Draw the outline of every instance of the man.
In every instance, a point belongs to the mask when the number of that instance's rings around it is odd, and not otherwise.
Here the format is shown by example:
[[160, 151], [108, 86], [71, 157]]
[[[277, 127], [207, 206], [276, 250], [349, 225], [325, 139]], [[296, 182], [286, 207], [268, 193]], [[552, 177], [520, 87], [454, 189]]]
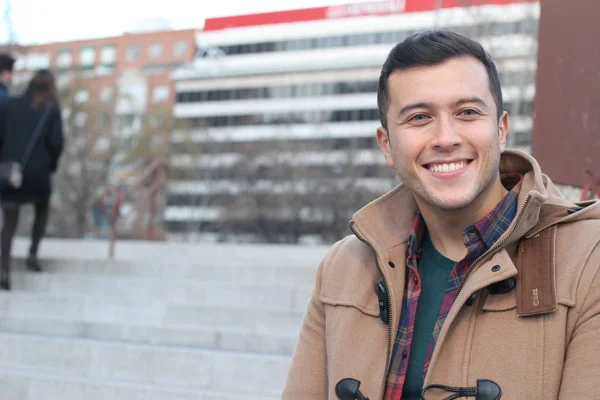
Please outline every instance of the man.
[[0, 101], [4, 100], [9, 98], [9, 87], [11, 83], [13, 71], [13, 67], [16, 60], [11, 56], [7, 54], [2, 53], [0, 56]]
[[500, 84], [494, 62], [478, 43], [451, 32], [431, 31], [413, 35], [393, 48], [382, 68], [377, 95], [381, 124], [376, 137], [388, 165], [394, 168], [403, 184], [355, 213], [350, 225], [354, 234], [335, 244], [320, 266], [284, 391], [283, 399], [440, 399], [473, 398], [480, 400], [505, 399], [599, 399], [600, 371], [600, 211], [598, 202], [575, 205], [563, 199], [532, 156], [505, 149], [510, 120], [503, 110]]

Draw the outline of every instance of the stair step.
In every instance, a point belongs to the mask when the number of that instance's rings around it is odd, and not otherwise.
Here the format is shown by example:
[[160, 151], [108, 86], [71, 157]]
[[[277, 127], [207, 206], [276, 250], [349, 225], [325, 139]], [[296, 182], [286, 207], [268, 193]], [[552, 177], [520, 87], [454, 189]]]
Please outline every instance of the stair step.
[[[220, 264], [215, 260], [212, 264], [208, 262], [201, 264], [192, 262], [163, 264], [152, 262], [116, 261], [100, 260], [70, 260], [44, 258], [40, 260], [45, 273], [54, 274], [72, 273], [105, 276], [129, 276], [162, 278], [167, 279], [184, 278], [214, 282], [234, 282], [247, 285], [313, 285], [318, 263], [301, 266], [290, 266], [286, 263], [270, 266], [260, 265], [242, 265]], [[22, 258], [12, 260], [13, 271], [25, 271], [25, 260]]]
[[8, 317], [0, 319], [0, 332], [35, 334], [63, 337], [149, 344], [185, 346], [208, 349], [292, 355], [297, 339], [297, 330], [288, 334], [276, 333], [254, 332], [249, 330], [233, 329], [220, 329], [208, 326], [204, 327], [176, 327], [128, 324], [107, 322], [94, 322], [75, 320], [55, 319], [44, 317], [29, 318], [21, 317]]
[[197, 328], [208, 327], [215, 329], [251, 331], [257, 333], [289, 334], [298, 331], [302, 320], [303, 311], [250, 307], [220, 307], [193, 303], [173, 302], [162, 299], [155, 299], [145, 304], [136, 299], [125, 301], [105, 296], [84, 296], [47, 293], [33, 293], [20, 291], [0, 292], [0, 310], [6, 318], [46, 318], [58, 320], [72, 320], [86, 322], [112, 323], [127, 325], [152, 325], [160, 327], [183, 328]]
[[229, 394], [215, 391], [181, 389], [156, 385], [117, 383], [111, 381], [71, 376], [67, 377], [53, 374], [36, 373], [35, 371], [16, 371], [6, 368], [0, 368], [0, 386], [3, 400], [104, 400], [199, 400], [276, 400], [278, 396], [252, 396], [245, 394]]
[[151, 302], [166, 299], [173, 301], [202, 304], [206, 306], [227, 307], [278, 308], [284, 310], [299, 310], [304, 309], [312, 290], [312, 286], [259, 285], [242, 285], [235, 282], [208, 282], [200, 280], [179, 278], [175, 279], [167, 279], [156, 277], [110, 276], [72, 273], [68, 274], [34, 273], [16, 271], [11, 274], [12, 289], [40, 293], [58, 293], [82, 296], [109, 296], [118, 299], [134, 299], [140, 302]]
[[[169, 265], [185, 264], [204, 265], [217, 268], [224, 266], [239, 266], [243, 267], [266, 266], [306, 267], [314, 269], [330, 249], [329, 246], [315, 246], [248, 244], [181, 243], [175, 242], [152, 242], [120, 240], [116, 242], [115, 253], [115, 260], [120, 261], [148, 262], [152, 264]], [[60, 259], [108, 261], [108, 242], [104, 240], [76, 240], [47, 238], [43, 241], [40, 251], [40, 256], [45, 259]], [[14, 257], [26, 257], [28, 253], [29, 238], [18, 237], [14, 240], [12, 253]]]
[[0, 369], [26, 373], [50, 374], [62, 377], [78, 377], [110, 381], [116, 384], [143, 384], [176, 387], [181, 389], [209, 391], [236, 394], [263, 394], [267, 396], [278, 396], [282, 391], [290, 361], [289, 356], [280, 356], [250, 353], [201, 350], [171, 346], [113, 343], [91, 340], [57, 338], [41, 335], [32, 335], [0, 333]]
[[115, 260], [107, 260], [108, 242], [55, 239], [45, 239], [40, 252], [44, 273], [36, 274], [25, 270], [23, 258], [27, 253], [29, 240], [16, 237], [13, 248], [12, 277], [13, 291], [0, 293], [0, 400], [62, 399], [183, 400], [197, 399], [220, 400], [272, 400], [280, 398], [304, 313], [313, 288], [317, 266], [328, 251], [329, 247], [128, 242], [117, 241]]

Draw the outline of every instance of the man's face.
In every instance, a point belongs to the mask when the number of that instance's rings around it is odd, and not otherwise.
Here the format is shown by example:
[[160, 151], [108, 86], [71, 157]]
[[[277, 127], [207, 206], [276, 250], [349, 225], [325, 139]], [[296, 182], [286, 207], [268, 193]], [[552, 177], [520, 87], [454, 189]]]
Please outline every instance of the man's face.
[[393, 167], [402, 181], [414, 194], [419, 205], [444, 210], [464, 209], [477, 200], [484, 202], [497, 185], [501, 185], [498, 173], [500, 154], [504, 151], [508, 129], [508, 116], [505, 112], [498, 122], [495, 102], [489, 87], [489, 79], [485, 67], [475, 57], [461, 57], [448, 60], [440, 65], [420, 67], [393, 72], [388, 79], [389, 104], [387, 112], [388, 131], [379, 127], [377, 134], [378, 143], [385, 156], [387, 164]]

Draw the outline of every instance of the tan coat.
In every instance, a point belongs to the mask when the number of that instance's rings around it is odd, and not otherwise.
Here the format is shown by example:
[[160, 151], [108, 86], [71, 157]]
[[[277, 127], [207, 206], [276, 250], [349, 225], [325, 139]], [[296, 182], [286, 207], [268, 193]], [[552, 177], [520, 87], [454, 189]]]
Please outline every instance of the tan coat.
[[[526, 173], [519, 198], [520, 210], [511, 225], [492, 251], [476, 263], [449, 313], [438, 339], [424, 385], [435, 383], [454, 386], [475, 386], [478, 379], [489, 379], [501, 385], [503, 399], [577, 400], [600, 399], [600, 267], [600, 205], [597, 201], [580, 204], [582, 211], [560, 198], [556, 189], [532, 157], [520, 152], [506, 151], [502, 157], [500, 171]], [[314, 291], [309, 303], [283, 395], [284, 400], [336, 399], [335, 386], [341, 379], [352, 378], [361, 382], [360, 391], [371, 400], [382, 399], [391, 356], [391, 347], [397, 332], [404, 287], [407, 238], [417, 208], [407, 188], [399, 187], [366, 206], [354, 215], [352, 224], [355, 234], [335, 244], [318, 269]], [[375, 284], [384, 278], [390, 294], [390, 326], [381, 321]], [[517, 288], [505, 294], [491, 294], [487, 288], [492, 284], [517, 276]], [[452, 394], [444, 391], [430, 391], [425, 399], [441, 399]], [[470, 307], [466, 303], [473, 294], [475, 299]]]

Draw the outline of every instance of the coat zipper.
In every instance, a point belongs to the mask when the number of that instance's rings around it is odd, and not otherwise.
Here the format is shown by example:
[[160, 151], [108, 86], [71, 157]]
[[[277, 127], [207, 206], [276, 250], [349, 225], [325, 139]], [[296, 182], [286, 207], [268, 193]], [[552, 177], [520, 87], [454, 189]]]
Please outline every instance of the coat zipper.
[[517, 226], [518, 226], [523, 215], [523, 212], [529, 201], [532, 195], [528, 194], [525, 199], [523, 204], [519, 210], [517, 217], [517, 222], [513, 226], [510, 232], [501, 240], [497, 242], [487, 251], [475, 260], [469, 267], [466, 272], [464, 277], [454, 298], [455, 302], [459, 295], [462, 290], [467, 279], [479, 261], [497, 249], [504, 245], [514, 232]]
[[354, 221], [350, 221], [350, 228], [356, 237], [362, 242], [370, 248], [373, 253], [375, 260], [376, 266], [382, 277], [383, 282], [387, 293], [387, 297], [389, 314], [388, 333], [388, 342], [386, 354], [386, 359], [383, 382], [381, 389], [379, 400], [383, 400], [384, 399], [388, 376], [388, 370], [390, 361], [392, 341], [392, 306], [390, 292], [389, 288], [378, 259], [377, 253], [371, 244], [361, 236], [357, 232], [354, 227]]

